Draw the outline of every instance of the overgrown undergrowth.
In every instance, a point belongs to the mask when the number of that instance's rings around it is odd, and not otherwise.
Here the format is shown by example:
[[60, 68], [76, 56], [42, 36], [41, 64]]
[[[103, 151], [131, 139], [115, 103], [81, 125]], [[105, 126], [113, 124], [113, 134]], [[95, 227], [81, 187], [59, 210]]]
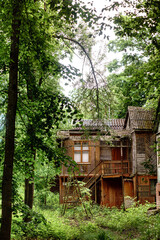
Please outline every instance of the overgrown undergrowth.
[[135, 206], [124, 211], [122, 209], [102, 207], [88, 203], [87, 202], [86, 209], [90, 210], [88, 218], [83, 206], [77, 206], [73, 208], [67, 208], [63, 217], [62, 214], [62, 205], [59, 205], [58, 195], [51, 193], [46, 206], [37, 202], [31, 214], [32, 216], [32, 221], [28, 223], [24, 223], [23, 218], [23, 214], [18, 213], [13, 217], [12, 232], [12, 239], [17, 240], [36, 239], [40, 240], [44, 239], [49, 240], [97, 240], [116, 240], [123, 239], [130, 240], [128, 239], [151, 240], [160, 239], [160, 214], [149, 216], [146, 211], [152, 206], [149, 204]]

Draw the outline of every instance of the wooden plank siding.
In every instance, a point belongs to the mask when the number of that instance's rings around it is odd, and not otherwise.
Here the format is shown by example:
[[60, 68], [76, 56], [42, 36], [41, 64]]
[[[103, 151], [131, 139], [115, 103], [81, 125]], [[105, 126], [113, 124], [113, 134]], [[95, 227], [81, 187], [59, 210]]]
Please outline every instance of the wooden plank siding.
[[[90, 139], [89, 144], [89, 162], [87, 163], [78, 163], [76, 169], [77, 167], [76, 175], [86, 176], [97, 166], [99, 162], [102, 162], [101, 167], [103, 171], [103, 175], [116, 175], [123, 174], [121, 173], [127, 174], [131, 173], [130, 148], [129, 150], [130, 147], [128, 143], [124, 145], [120, 146], [120, 140], [115, 146], [115, 148], [112, 144], [111, 146], [99, 141], [91, 141]], [[74, 141], [72, 140], [67, 140], [63, 142], [66, 149], [66, 154], [72, 158], [73, 160], [74, 158]], [[68, 176], [68, 174], [67, 167], [63, 166], [62, 167], [62, 171], [60, 175], [61, 176]], [[123, 163], [122, 165], [121, 154], [121, 149], [122, 147], [122, 153]]]
[[155, 137], [155, 136], [153, 133], [149, 132], [144, 133], [140, 132], [138, 132], [135, 134], [136, 140], [136, 149], [133, 150], [136, 152], [135, 157], [136, 157], [136, 161], [133, 161], [137, 163], [137, 170], [136, 168], [137, 174], [152, 174], [148, 171], [150, 171], [150, 169], [147, 169], [144, 165], [144, 164], [146, 161], [150, 161], [150, 164], [154, 166], [154, 171], [156, 175], [156, 153], [154, 149]]
[[[154, 111], [138, 107], [129, 106], [126, 117], [125, 119], [95, 120], [83, 120], [83, 126], [76, 127], [59, 136], [63, 143], [63, 145], [66, 149], [66, 154], [77, 162], [77, 169], [75, 175], [78, 180], [84, 181], [86, 187], [90, 188], [92, 192], [92, 198], [94, 201], [109, 207], [115, 206], [120, 207], [123, 202], [128, 205], [131, 203], [134, 198], [143, 203], [146, 201], [155, 202], [156, 165], [156, 152], [153, 146], [155, 142], [155, 135], [153, 131], [154, 121]], [[66, 167], [63, 166], [60, 176], [60, 200], [62, 203], [66, 190], [66, 183], [69, 179], [69, 174]], [[84, 148], [84, 142], [88, 142]], [[129, 200], [126, 200], [129, 195]]]
[[107, 206], [107, 207], [111, 207], [115, 206], [119, 207], [121, 206], [123, 202], [122, 189], [122, 185], [121, 178], [115, 179], [117, 178], [113, 178], [111, 179], [103, 179], [103, 187], [102, 200], [101, 204]]
[[[107, 145], [102, 141], [89, 141], [89, 162], [84, 164], [77, 164], [77, 168], [76, 175], [78, 179], [83, 181], [86, 176], [90, 178], [94, 177], [95, 173], [102, 177], [100, 179], [92, 190], [92, 199], [97, 201], [101, 204], [110, 207], [115, 206], [120, 207], [123, 202], [122, 181], [124, 182], [124, 197], [129, 196], [132, 198], [138, 197], [137, 198], [141, 203], [145, 203], [145, 201], [154, 202], [155, 200], [155, 195], [152, 190], [154, 183], [152, 180], [156, 180], [156, 176], [146, 175], [147, 174], [146, 170], [142, 164], [148, 157], [152, 156], [155, 162], [154, 156], [153, 149], [150, 145], [154, 143], [154, 139], [153, 134], [146, 135], [149, 133], [136, 132], [132, 134], [132, 149], [130, 145], [129, 139], [125, 142], [120, 141], [114, 142], [114, 144]], [[66, 184], [68, 176], [67, 168], [63, 166], [61, 175], [60, 180], [60, 201], [62, 204], [66, 191]], [[64, 145], [68, 151], [65, 153], [73, 159], [74, 159], [74, 140], [69, 139], [64, 142]], [[133, 172], [138, 174], [132, 178], [130, 177]], [[132, 164], [134, 168], [132, 172], [132, 170]], [[146, 181], [142, 181], [143, 179], [147, 179]], [[123, 181], [122, 174], [124, 178]], [[95, 167], [98, 165], [98, 168]]]
[[140, 202], [141, 203], [145, 203], [146, 201], [150, 202], [154, 202], [156, 201], [155, 197], [156, 193], [156, 187], [157, 177], [155, 176], [144, 175], [142, 176], [138, 176], [138, 199]]

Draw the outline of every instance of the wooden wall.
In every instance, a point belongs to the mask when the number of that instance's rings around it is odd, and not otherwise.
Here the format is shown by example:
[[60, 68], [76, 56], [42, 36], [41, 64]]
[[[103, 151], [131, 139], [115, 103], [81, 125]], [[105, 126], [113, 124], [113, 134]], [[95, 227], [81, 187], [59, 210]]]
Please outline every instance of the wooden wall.
[[132, 198], [134, 198], [134, 193], [133, 184], [133, 180], [131, 179], [124, 179], [124, 195], [125, 197], [128, 196]]
[[151, 159], [151, 163], [154, 167], [155, 173], [156, 175], [156, 154], [153, 146], [155, 142], [155, 136], [153, 133], [149, 132], [141, 132], [140, 131], [132, 133], [132, 158], [133, 174], [151, 174], [151, 171], [150, 173], [148, 168], [148, 170], [144, 167], [143, 163], [147, 161], [149, 159]]
[[121, 206], [123, 202], [122, 191], [122, 183], [121, 178], [110, 178], [112, 179], [106, 178], [108, 179], [102, 179], [102, 193], [101, 204], [106, 206], [108, 207], [112, 207], [114, 206], [119, 207]]
[[[146, 201], [150, 202], [154, 202], [156, 201], [155, 197], [156, 199], [156, 176], [149, 176], [145, 175], [143, 176], [138, 176], [138, 186], [137, 188], [138, 192], [137, 196], [138, 194], [138, 199], [140, 202], [141, 203], [145, 203]], [[154, 192], [153, 186], [152, 182], [153, 183], [155, 183], [155, 190]]]
[[[90, 152], [89, 150], [90, 157], [89, 155], [90, 161], [91, 162], [87, 163], [78, 164], [77, 167], [79, 170], [77, 171], [77, 175], [79, 175], [79, 173], [83, 176], [85, 176], [97, 165], [100, 160], [100, 154], [99, 141], [94, 141], [89, 140], [89, 146]], [[78, 141], [82, 141], [81, 138], [78, 138], [74, 139], [74, 137], [72, 141], [72, 139], [65, 140], [64, 142], [64, 146], [66, 149], [66, 155], [70, 156], [73, 160], [74, 158], [74, 140]], [[63, 166], [62, 167], [62, 171], [60, 175], [61, 176], [68, 176], [68, 174], [67, 167]]]
[[[131, 178], [124, 181], [124, 196], [137, 197], [138, 200], [143, 203], [146, 201], [153, 202], [155, 201], [155, 194], [153, 194], [151, 183], [152, 179], [156, 179], [156, 176], [149, 174], [148, 170], [142, 165], [146, 160], [151, 159], [151, 163], [156, 166], [156, 153], [152, 147], [154, 143], [155, 139], [155, 135], [150, 132], [134, 131], [132, 134], [132, 147], [130, 148], [129, 138], [126, 143], [121, 145], [120, 142], [115, 142], [116, 145], [112, 146], [106, 145], [102, 142], [91, 140], [89, 140], [90, 150], [90, 162], [83, 164], [78, 164], [81, 178], [82, 177], [86, 176], [98, 163], [101, 159], [105, 162], [112, 160], [121, 160], [120, 153], [120, 146], [124, 149], [123, 152], [124, 159], [131, 160], [132, 164], [132, 173], [133, 183]], [[97, 187], [97, 198], [98, 202], [104, 205], [111, 207], [115, 206], [120, 207], [123, 202], [122, 189], [122, 182], [121, 177], [110, 178], [102, 178]], [[64, 146], [67, 150], [66, 154], [73, 159], [73, 148], [75, 139], [81, 141], [80, 135], [79, 137], [66, 140], [65, 139]], [[64, 193], [64, 186], [62, 182], [64, 176], [68, 176], [67, 168], [63, 166], [60, 181], [60, 187], [61, 185], [60, 194], [60, 201], [61, 203]], [[77, 172], [77, 176], [80, 174]]]

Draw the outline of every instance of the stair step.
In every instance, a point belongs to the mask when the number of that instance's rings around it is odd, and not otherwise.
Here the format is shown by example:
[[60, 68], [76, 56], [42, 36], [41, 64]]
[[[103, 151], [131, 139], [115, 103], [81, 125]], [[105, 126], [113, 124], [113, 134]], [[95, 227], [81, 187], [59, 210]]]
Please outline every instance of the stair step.
[[100, 176], [99, 174], [99, 176], [89, 179], [87, 183], [84, 185], [89, 188], [96, 182], [96, 181]]

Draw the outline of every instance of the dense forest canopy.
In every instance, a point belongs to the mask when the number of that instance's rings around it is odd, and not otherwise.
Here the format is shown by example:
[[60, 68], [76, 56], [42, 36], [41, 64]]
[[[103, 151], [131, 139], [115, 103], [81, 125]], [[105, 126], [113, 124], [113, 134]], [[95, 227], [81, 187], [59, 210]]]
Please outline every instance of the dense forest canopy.
[[[32, 209], [33, 203], [34, 181], [35, 164], [38, 160], [43, 161], [53, 162], [59, 166], [61, 160], [65, 161], [64, 153], [58, 149], [55, 137], [57, 128], [68, 119], [77, 119], [79, 113], [73, 103], [61, 93], [59, 85], [59, 79], [62, 75], [69, 80], [77, 74], [77, 70], [71, 66], [66, 66], [60, 63], [60, 60], [69, 55], [73, 47], [71, 42], [65, 42], [69, 39], [74, 39], [79, 30], [78, 23], [79, 17], [91, 27], [99, 19], [94, 10], [87, 9], [84, 3], [77, 1], [29, 1], [9, 0], [0, 2], [1, 28], [1, 40], [2, 45], [1, 52], [1, 81], [3, 81], [1, 88], [2, 95], [1, 100], [1, 104], [6, 114], [6, 127], [4, 161], [2, 188], [2, 212], [1, 233], [2, 239], [10, 239], [12, 208], [12, 203], [16, 202], [12, 191], [16, 192], [17, 183], [12, 185], [13, 176], [22, 170], [23, 179], [25, 180], [25, 196], [24, 203]], [[30, 220], [30, 214], [26, 213], [24, 217], [25, 223]], [[8, 75], [9, 77], [9, 88], [8, 85]], [[43, 153], [43, 157], [36, 158], [42, 155]], [[14, 163], [14, 173], [13, 170], [13, 161]]]
[[[156, 108], [158, 101], [160, 88], [159, 87], [159, 29], [160, 25], [159, 12], [160, 6], [158, 1], [136, 1], [132, 4], [127, 2], [128, 1], [123, 1], [123, 4], [126, 4], [127, 12], [126, 10], [125, 15], [120, 14], [114, 18], [115, 30], [116, 35], [117, 39], [109, 43], [109, 47], [110, 51], [118, 51], [123, 53], [121, 61], [116, 60], [109, 64], [109, 69], [111, 73], [109, 77], [109, 81], [112, 89], [114, 89], [117, 103], [119, 108], [121, 107], [118, 116], [123, 117], [128, 105], [139, 106], [144, 106], [148, 108]], [[117, 74], [119, 68], [122, 68], [121, 72]], [[123, 101], [121, 101], [118, 95], [122, 97]]]
[[[160, 88], [159, 84], [160, 44], [159, 34], [160, 28], [160, 3], [154, 0], [120, 1], [106, 1], [107, 6], [103, 8], [101, 14], [97, 14], [91, 1], [86, 5], [85, 1], [35, 0], [0, 0], [0, 46], [0, 89], [1, 93], [0, 102], [1, 125], [0, 130], [1, 138], [0, 145], [1, 159], [0, 163], [2, 211], [1, 222], [1, 239], [9, 240], [11, 236], [12, 213], [18, 214], [25, 223], [29, 223], [32, 217], [30, 210], [33, 206], [34, 184], [42, 193], [45, 202], [45, 190], [49, 188], [49, 184], [58, 172], [61, 163], [74, 165], [70, 158], [66, 157], [63, 149], [59, 149], [56, 135], [59, 128], [65, 128], [82, 117], [89, 118], [123, 118], [128, 105], [137, 106], [156, 107], [158, 101]], [[107, 63], [103, 64], [103, 68], [99, 67], [105, 60], [106, 54], [99, 55], [98, 61], [94, 61], [94, 51], [97, 35], [103, 35], [106, 46], [106, 52], [121, 52], [122, 59], [114, 59], [111, 63], [107, 58]], [[66, 58], [72, 58], [78, 48], [78, 54], [85, 56], [90, 67], [88, 75], [84, 78], [80, 71], [70, 64], [63, 64]], [[73, 93], [72, 100], [63, 94], [59, 83], [62, 78], [66, 81], [73, 81], [77, 87]], [[114, 29], [117, 38], [108, 43], [109, 37], [105, 32], [107, 27]], [[18, 190], [21, 186], [24, 192], [24, 199]], [[115, 13], [115, 17], [110, 17], [111, 10]]]

